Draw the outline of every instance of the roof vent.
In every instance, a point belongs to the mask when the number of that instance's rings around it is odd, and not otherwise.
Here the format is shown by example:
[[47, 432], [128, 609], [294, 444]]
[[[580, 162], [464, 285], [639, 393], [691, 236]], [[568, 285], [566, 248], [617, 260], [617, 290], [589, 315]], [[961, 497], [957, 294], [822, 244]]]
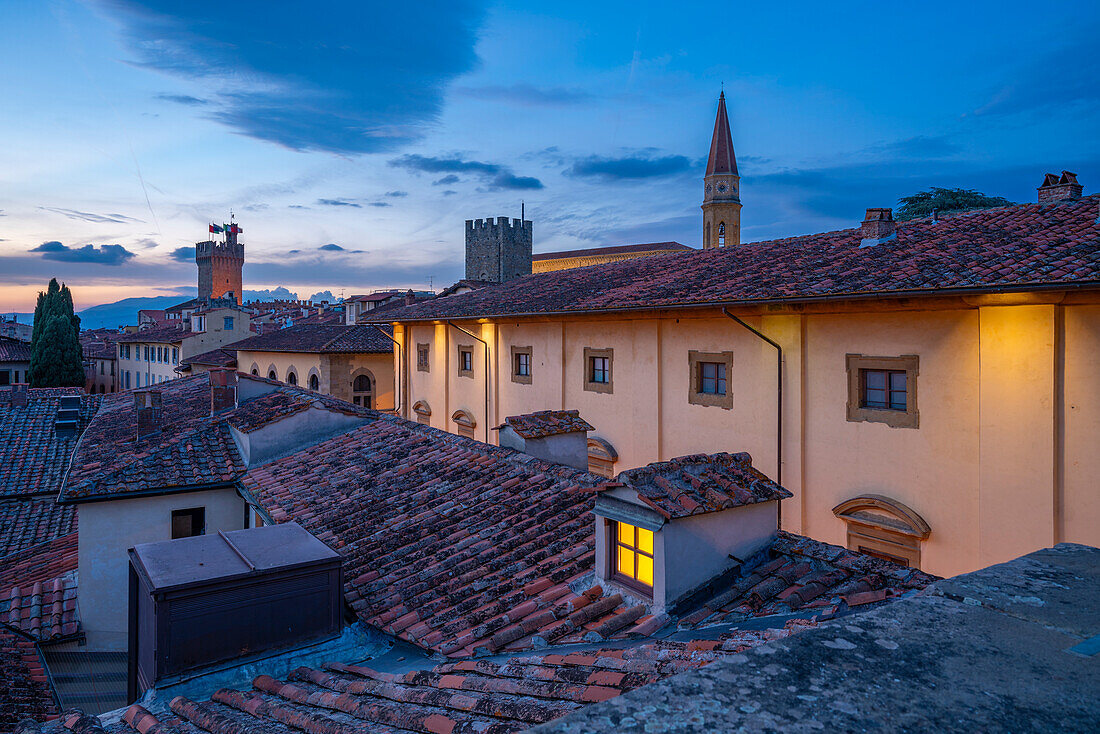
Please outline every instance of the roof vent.
[[1043, 183], [1038, 189], [1038, 203], [1052, 203], [1080, 199], [1084, 188], [1079, 184], [1075, 173], [1063, 170], [1060, 177], [1051, 173], [1046, 174]]
[[59, 398], [59, 405], [55, 419], [55, 434], [60, 435], [73, 435], [78, 431], [81, 399], [79, 395], [66, 395]]
[[28, 384], [24, 383], [16, 383], [11, 385], [8, 395], [8, 401], [11, 407], [25, 407], [28, 403]]
[[867, 208], [864, 220], [861, 225], [861, 248], [872, 247], [887, 242], [896, 238], [896, 222], [894, 221], [891, 208]]
[[137, 389], [133, 391], [136, 422], [136, 437], [139, 441], [144, 437], [159, 432], [161, 428], [162, 410], [162, 394], [160, 390], [154, 389]]

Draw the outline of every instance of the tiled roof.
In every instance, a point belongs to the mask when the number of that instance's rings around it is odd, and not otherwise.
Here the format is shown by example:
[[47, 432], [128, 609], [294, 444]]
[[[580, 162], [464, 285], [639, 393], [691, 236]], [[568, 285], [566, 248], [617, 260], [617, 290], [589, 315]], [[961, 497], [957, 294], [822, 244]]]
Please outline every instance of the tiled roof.
[[31, 354], [31, 343], [20, 340], [4, 336], [0, 336], [0, 362], [26, 362], [30, 360]]
[[56, 504], [53, 496], [35, 499], [0, 499], [0, 559], [30, 546], [36, 545], [76, 531], [77, 527], [76, 507]]
[[77, 567], [78, 561], [77, 532], [24, 550], [0, 560], [0, 626], [5, 625], [39, 641], [46, 641], [74, 635], [79, 632], [79, 620], [77, 614]]
[[578, 410], [546, 410], [523, 415], [506, 417], [505, 424], [497, 427], [498, 430], [506, 425], [522, 438], [527, 439], [536, 439], [561, 434], [582, 431], [591, 431], [595, 428], [581, 418]]
[[199, 332], [184, 331], [181, 323], [171, 323], [140, 330], [136, 332], [120, 335], [117, 341], [123, 343], [178, 343], [184, 339], [194, 336]]
[[393, 353], [393, 342], [373, 326], [367, 325], [346, 326], [342, 324], [307, 324], [297, 325], [251, 337], [232, 345], [239, 351], [268, 351], [324, 353]]
[[654, 252], [683, 251], [693, 250], [694, 248], [673, 241], [656, 243], [610, 246], [573, 250], [537, 253], [532, 256], [532, 261], [539, 261], [568, 258], [593, 257], [608, 255]]
[[883, 601], [926, 586], [937, 578], [918, 570], [850, 551], [841, 547], [780, 531], [761, 563], [727, 586], [718, 589], [696, 609], [679, 620], [680, 628], [699, 628], [716, 624], [740, 622], [748, 618], [820, 609], [820, 618], [827, 618], [837, 611]]
[[[58, 492], [71, 455], [78, 442], [79, 433], [88, 426], [100, 403], [102, 395], [86, 395], [81, 388], [32, 388], [27, 391], [27, 404], [23, 406], [10, 406], [7, 390], [0, 389], [0, 497], [9, 497]], [[53, 429], [61, 396], [81, 396], [80, 431], [75, 435], [58, 435]]]
[[498, 284], [494, 281], [487, 281], [472, 279], [462, 279], [442, 290], [436, 297], [445, 297], [453, 294], [460, 289], [464, 288], [471, 289], [477, 289]]
[[193, 298], [165, 309], [165, 313], [181, 312], [187, 309], [196, 309], [204, 305], [204, 301], [197, 298]]
[[388, 632], [444, 654], [467, 654], [478, 648], [497, 650], [512, 642], [523, 644], [545, 624], [556, 623], [583, 604], [566, 586], [591, 570], [594, 550], [592, 493], [568, 491], [573, 487], [595, 485], [600, 478], [563, 466], [544, 463], [519, 453], [445, 433], [391, 416], [381, 415], [363, 427], [249, 471], [239, 482], [279, 522], [293, 519], [344, 556], [346, 598], [361, 619]]
[[303, 731], [330, 734], [357, 734], [369, 732], [477, 732], [483, 734], [511, 734], [558, 718], [589, 704], [604, 701], [639, 687], [685, 671], [692, 670], [772, 640], [784, 638], [814, 624], [796, 621], [780, 629], [732, 632], [704, 641], [654, 641], [619, 649], [600, 648], [565, 654], [545, 654], [516, 657], [497, 662], [467, 660], [440, 664], [430, 669], [398, 674], [379, 672], [365, 665], [329, 663], [319, 668], [298, 667], [283, 681], [264, 674], [254, 679], [252, 691], [220, 689], [205, 703], [178, 696], [169, 702], [170, 713], [154, 714], [140, 706], [132, 706], [122, 719], [135, 731], [148, 732], [156, 725], [174, 725], [172, 731], [230, 734], [257, 729], [268, 731]]
[[88, 428], [90, 440], [83, 441], [73, 460], [68, 480], [60, 493], [63, 500], [74, 501], [152, 491], [167, 491], [204, 485], [217, 486], [233, 482], [246, 468], [228, 425], [248, 432], [311, 406], [347, 413], [370, 415], [374, 413], [330, 397], [253, 376], [240, 375], [239, 380], [268, 384], [271, 391], [242, 402], [234, 409], [211, 415], [211, 390], [208, 373], [160, 383], [156, 388], [162, 395], [161, 430], [137, 441], [132, 392], [104, 395], [103, 407]]
[[60, 712], [48, 680], [44, 664], [35, 643], [24, 636], [0, 626], [0, 731], [5, 732], [13, 731], [18, 723], [26, 719], [40, 721], [56, 718]]
[[186, 358], [180, 361], [180, 366], [188, 366], [194, 364], [206, 366], [215, 366], [236, 367], [236, 348], [219, 348]]
[[603, 486], [610, 488], [624, 486], [637, 492], [639, 499], [668, 519], [708, 513], [761, 502], [786, 499], [794, 495], [753, 467], [749, 454], [743, 452], [734, 454], [727, 453], [690, 455], [621, 472], [615, 479]]
[[114, 359], [117, 355], [117, 348], [114, 342], [100, 341], [81, 338], [81, 345], [84, 359]]
[[793, 302], [823, 298], [987, 292], [1005, 288], [1068, 287], [1100, 288], [1100, 225], [1097, 221], [1100, 196], [1094, 195], [1075, 201], [1050, 204], [1024, 204], [967, 213], [932, 221], [925, 219], [898, 222], [896, 239], [861, 250], [861, 228], [713, 249], [656, 256], [521, 277], [495, 287], [422, 302], [385, 315], [388, 321], [659, 308], [669, 306]]

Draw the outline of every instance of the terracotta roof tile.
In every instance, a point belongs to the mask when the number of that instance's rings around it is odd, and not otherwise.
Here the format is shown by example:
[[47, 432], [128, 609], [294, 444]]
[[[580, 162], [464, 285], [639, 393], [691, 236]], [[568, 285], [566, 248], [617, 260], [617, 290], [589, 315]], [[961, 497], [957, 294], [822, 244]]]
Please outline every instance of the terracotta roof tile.
[[56, 504], [53, 497], [0, 500], [0, 563], [4, 557], [28, 547], [52, 540], [76, 531], [77, 527], [76, 507]]
[[368, 325], [347, 326], [340, 323], [303, 324], [297, 319], [294, 326], [251, 337], [232, 345], [236, 350], [253, 351], [305, 352], [316, 353], [393, 353], [393, 342], [375, 327]]
[[[101, 401], [102, 395], [86, 395], [81, 388], [32, 388], [26, 391], [27, 405], [13, 406], [10, 401], [11, 388], [0, 390], [0, 498], [55, 493], [60, 489], [65, 470], [82, 432], [89, 424]], [[80, 396], [79, 430], [74, 434], [59, 434], [53, 429], [62, 396]]]
[[180, 362], [181, 367], [193, 365], [232, 367], [237, 367], [236, 356], [237, 353], [235, 348], [222, 347], [183, 359]]
[[30, 360], [31, 352], [31, 346], [29, 342], [5, 336], [0, 336], [0, 362], [26, 362]]
[[33, 547], [0, 559], [0, 624], [19, 631], [36, 640], [45, 641], [77, 635], [80, 629], [76, 603], [77, 589], [77, 532]]
[[710, 455], [702, 454], [681, 457], [622, 472], [604, 487], [626, 487], [637, 492], [641, 500], [651, 506], [668, 519], [713, 512], [740, 506], [788, 498], [793, 495], [753, 467], [750, 456], [744, 452], [735, 454], [721, 453]]
[[509, 426], [516, 434], [525, 439], [536, 439], [561, 434], [580, 431], [589, 431], [596, 430], [589, 423], [581, 418], [578, 410], [546, 410], [517, 416], [510, 416], [505, 419], [505, 423], [497, 427], [497, 430]]
[[859, 297], [917, 293], [936, 294], [1044, 286], [1100, 286], [1100, 225], [1097, 221], [1098, 194], [1075, 201], [1050, 204], [1023, 204], [944, 217], [935, 223], [927, 219], [898, 222], [896, 239], [868, 248], [860, 248], [862, 237], [860, 228], [705, 250], [682, 252], [525, 276], [500, 285], [417, 304], [386, 314], [384, 321], [401, 321], [658, 308], [672, 305], [751, 304], [846, 296]]
[[18, 723], [26, 719], [41, 721], [56, 718], [60, 712], [48, 680], [45, 667], [36, 644], [24, 636], [0, 626], [0, 731], [12, 731]]

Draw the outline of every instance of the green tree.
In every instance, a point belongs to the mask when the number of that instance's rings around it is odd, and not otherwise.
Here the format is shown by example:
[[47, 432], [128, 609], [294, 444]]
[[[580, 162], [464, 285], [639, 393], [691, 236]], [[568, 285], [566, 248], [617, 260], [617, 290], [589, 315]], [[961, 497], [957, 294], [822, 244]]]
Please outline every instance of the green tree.
[[65, 284], [59, 285], [56, 279], [51, 279], [46, 292], [39, 292], [32, 331], [31, 354], [29, 381], [33, 387], [84, 386], [85, 380], [82, 349], [79, 341], [80, 319], [74, 312], [71, 293]]
[[930, 216], [934, 209], [939, 214], [955, 213], [1011, 205], [1011, 202], [1001, 197], [988, 196], [977, 191], [958, 188], [953, 189], [937, 187], [932, 188], [898, 200], [899, 207], [895, 214], [895, 219], [904, 220]]

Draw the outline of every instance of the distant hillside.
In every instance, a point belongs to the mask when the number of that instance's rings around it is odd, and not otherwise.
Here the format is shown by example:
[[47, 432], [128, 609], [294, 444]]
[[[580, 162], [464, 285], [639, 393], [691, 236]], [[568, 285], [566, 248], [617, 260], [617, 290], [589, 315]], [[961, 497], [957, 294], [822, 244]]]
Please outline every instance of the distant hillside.
[[[196, 289], [191, 289], [191, 293], [171, 296], [139, 297], [128, 298], [112, 303], [93, 306], [77, 312], [81, 319], [81, 328], [87, 329], [104, 328], [117, 328], [123, 325], [136, 325], [138, 311], [146, 309], [165, 309], [192, 298], [196, 295]], [[282, 287], [272, 290], [254, 291], [244, 290], [243, 297], [245, 301], [282, 299], [287, 300], [297, 300], [297, 295]], [[20, 317], [21, 322], [32, 323], [32, 314], [28, 314], [25, 319]]]

